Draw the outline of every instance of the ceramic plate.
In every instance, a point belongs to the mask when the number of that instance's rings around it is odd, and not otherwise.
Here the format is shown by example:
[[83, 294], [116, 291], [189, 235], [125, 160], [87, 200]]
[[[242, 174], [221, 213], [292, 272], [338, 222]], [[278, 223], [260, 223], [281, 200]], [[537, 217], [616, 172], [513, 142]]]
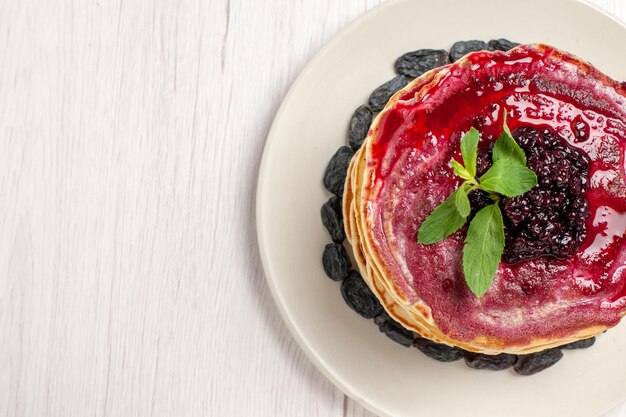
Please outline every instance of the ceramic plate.
[[622, 52], [626, 37], [626, 28], [617, 21], [591, 6], [572, 0], [503, 0], [453, 1], [392, 0], [367, 13], [336, 36], [309, 64], [294, 84], [279, 110], [268, 138], [260, 171], [257, 200], [257, 220], [259, 245], [268, 282], [282, 316], [300, 345], [321, 371], [347, 394], [381, 416], [450, 416], [511, 417], [598, 416], [626, 399], [626, 322], [601, 336], [594, 347], [585, 351], [566, 351], [564, 359], [552, 368], [530, 377], [517, 376], [511, 371], [491, 372], [468, 369], [462, 361], [445, 364], [429, 359], [414, 348], [404, 348], [381, 334], [371, 320], [364, 320], [346, 306], [340, 294], [338, 283], [326, 278], [321, 265], [321, 254], [329, 238], [320, 221], [320, 206], [330, 197], [322, 185], [322, 175], [329, 159], [338, 147], [346, 143], [347, 125], [354, 108], [365, 102], [371, 90], [394, 76], [392, 63], [402, 53], [421, 48], [449, 48], [455, 40], [506, 38], [524, 43], [544, 42], [577, 54], [614, 78], [626, 81], [626, 67]]

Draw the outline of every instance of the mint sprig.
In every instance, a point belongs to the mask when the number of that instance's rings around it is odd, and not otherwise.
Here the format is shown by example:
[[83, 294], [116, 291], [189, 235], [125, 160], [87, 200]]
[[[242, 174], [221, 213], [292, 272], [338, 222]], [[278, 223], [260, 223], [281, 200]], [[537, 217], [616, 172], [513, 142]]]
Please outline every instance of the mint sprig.
[[476, 189], [488, 192], [493, 203], [483, 208], [474, 216], [469, 225], [463, 250], [463, 270], [466, 282], [470, 290], [479, 298], [489, 289], [501, 259], [504, 248], [504, 225], [499, 203], [502, 198], [523, 195], [537, 184], [537, 175], [526, 166], [526, 156], [513, 137], [506, 122], [506, 109], [503, 116], [503, 131], [494, 145], [492, 156], [492, 166], [480, 178], [476, 179], [476, 164], [480, 134], [473, 126], [463, 137], [460, 144], [463, 164], [455, 160], [452, 161], [453, 172], [465, 181], [424, 220], [418, 232], [418, 244], [433, 244], [441, 241], [460, 229], [466, 223], [471, 211], [469, 193]]

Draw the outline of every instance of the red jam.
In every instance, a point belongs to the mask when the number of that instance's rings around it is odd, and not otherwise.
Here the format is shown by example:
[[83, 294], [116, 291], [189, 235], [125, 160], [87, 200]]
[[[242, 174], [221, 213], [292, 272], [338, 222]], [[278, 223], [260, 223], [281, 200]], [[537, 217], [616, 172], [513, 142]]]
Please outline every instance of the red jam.
[[[478, 337], [495, 338], [509, 344], [523, 344], [534, 338], [566, 337], [581, 329], [597, 325], [607, 327], [615, 326], [626, 309], [626, 195], [624, 154], [626, 143], [626, 89], [582, 62], [548, 47], [517, 48], [509, 53], [474, 53], [467, 66], [451, 65], [429, 84], [422, 83], [403, 95], [391, 109], [382, 113], [368, 156], [372, 188], [378, 192], [368, 198], [367, 217], [372, 225], [376, 250], [396, 285], [410, 302], [424, 301], [431, 308], [433, 317], [440, 329], [458, 340], [472, 340]], [[525, 127], [548, 129], [589, 159], [588, 182], [585, 193], [590, 213], [586, 226], [587, 234], [574, 255], [566, 259], [543, 257], [513, 264], [501, 263], [491, 288], [483, 297], [477, 298], [467, 289], [462, 272], [462, 249], [466, 227], [435, 246], [416, 244], [417, 230], [427, 215], [459, 185], [461, 180], [453, 174], [450, 164], [452, 158], [460, 161], [459, 142], [463, 133], [473, 126], [481, 132], [480, 148], [488, 149], [501, 133], [503, 108], [508, 112], [508, 124], [512, 131]]]

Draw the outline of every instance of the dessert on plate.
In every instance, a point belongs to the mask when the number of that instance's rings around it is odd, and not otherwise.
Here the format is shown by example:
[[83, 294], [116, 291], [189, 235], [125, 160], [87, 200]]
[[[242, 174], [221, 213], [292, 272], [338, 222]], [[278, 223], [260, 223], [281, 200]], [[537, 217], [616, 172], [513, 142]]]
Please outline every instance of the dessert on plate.
[[362, 277], [391, 318], [425, 339], [467, 351], [488, 354], [528, 354], [590, 338], [616, 325], [626, 313], [626, 178], [625, 174], [626, 120], [626, 86], [607, 77], [588, 63], [568, 53], [543, 44], [522, 45], [508, 51], [481, 51], [467, 54], [454, 63], [441, 66], [420, 75], [393, 96], [372, 123], [365, 140], [349, 162], [342, 203], [345, 233]]

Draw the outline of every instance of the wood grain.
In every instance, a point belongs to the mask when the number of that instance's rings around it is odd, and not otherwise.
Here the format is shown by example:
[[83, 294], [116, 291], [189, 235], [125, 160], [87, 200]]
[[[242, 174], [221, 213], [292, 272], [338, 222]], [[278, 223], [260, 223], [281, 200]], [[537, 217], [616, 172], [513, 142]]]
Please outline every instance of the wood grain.
[[[0, 346], [0, 416], [371, 416], [327, 381], [305, 357], [284, 326], [269, 295], [259, 261], [254, 222], [254, 190], [263, 145], [274, 114], [287, 89], [312, 55], [346, 24], [381, 1], [377, 0], [264, 1], [210, 0], [131, 2], [119, 0], [87, 2], [60, 1], [52, 3], [10, 0], [0, 2]], [[626, 21], [626, 11], [621, 0], [598, 0], [594, 2]], [[626, 406], [606, 416], [626, 416]]]

